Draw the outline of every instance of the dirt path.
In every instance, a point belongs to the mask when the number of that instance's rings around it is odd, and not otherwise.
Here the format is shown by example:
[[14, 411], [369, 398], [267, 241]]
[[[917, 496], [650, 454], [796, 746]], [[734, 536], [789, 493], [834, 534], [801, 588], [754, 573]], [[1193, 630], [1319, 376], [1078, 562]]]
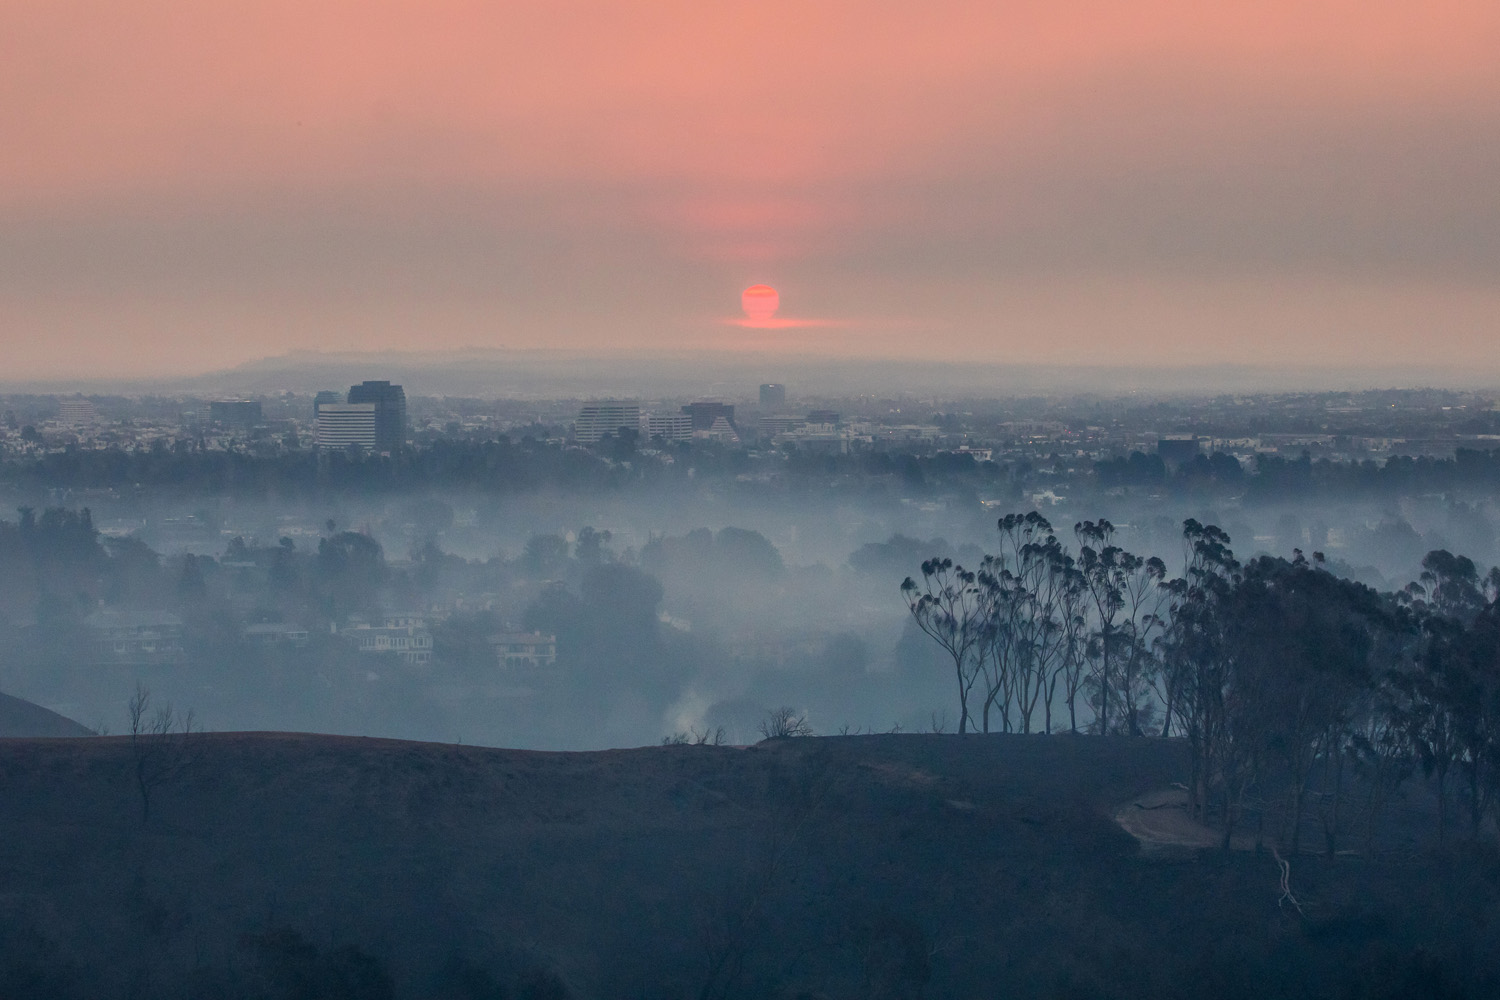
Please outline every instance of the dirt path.
[[[1192, 819], [1187, 814], [1188, 798], [1186, 790], [1178, 788], [1167, 788], [1140, 796], [1116, 810], [1113, 818], [1125, 830], [1141, 842], [1145, 849], [1182, 848], [1214, 848], [1222, 845], [1222, 833]], [[1234, 850], [1253, 850], [1253, 838], [1237, 834], [1231, 845]]]

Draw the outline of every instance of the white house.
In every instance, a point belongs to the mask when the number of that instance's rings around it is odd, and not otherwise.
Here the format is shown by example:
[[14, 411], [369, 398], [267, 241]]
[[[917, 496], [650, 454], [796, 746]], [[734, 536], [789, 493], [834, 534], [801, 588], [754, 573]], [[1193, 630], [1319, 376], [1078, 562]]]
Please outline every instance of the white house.
[[96, 651], [102, 659], [122, 663], [145, 664], [174, 663], [183, 657], [183, 622], [177, 615], [164, 612], [144, 612], [113, 610], [103, 610], [90, 615], [84, 622]]
[[286, 644], [298, 647], [306, 646], [310, 639], [309, 630], [300, 626], [282, 623], [257, 623], [245, 627], [243, 631], [244, 638], [251, 643], [268, 646]]
[[531, 667], [550, 667], [556, 663], [556, 635], [533, 632], [508, 632], [489, 637], [488, 641], [495, 649], [499, 665], [506, 668]]
[[381, 627], [364, 624], [358, 624], [341, 630], [340, 635], [356, 643], [360, 652], [382, 655], [395, 655], [407, 664], [422, 665], [431, 663], [433, 646], [432, 634], [425, 628], [416, 626], [392, 627]]

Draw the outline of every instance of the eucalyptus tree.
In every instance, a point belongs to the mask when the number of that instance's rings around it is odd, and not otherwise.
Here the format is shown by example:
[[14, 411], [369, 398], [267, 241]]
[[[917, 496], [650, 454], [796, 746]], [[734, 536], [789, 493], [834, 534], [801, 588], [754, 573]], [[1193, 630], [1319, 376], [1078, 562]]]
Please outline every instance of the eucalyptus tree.
[[1069, 561], [1049, 522], [1035, 510], [1025, 515], [1013, 514], [999, 519], [1000, 552], [986, 557], [979, 580], [989, 596], [991, 626], [986, 635], [984, 676], [987, 688], [983, 719], [984, 729], [989, 732], [991, 708], [999, 707], [1003, 728], [1009, 732], [1017, 723], [1023, 733], [1030, 733], [1037, 708], [1044, 703], [1045, 729], [1050, 730], [1050, 695], [1052, 680], [1065, 645], [1064, 625], [1060, 617], [1063, 572]]
[[1397, 692], [1396, 713], [1425, 774], [1436, 783], [1439, 842], [1448, 838], [1450, 778], [1457, 775], [1460, 792], [1466, 800], [1471, 835], [1477, 837], [1500, 792], [1500, 608], [1492, 601], [1467, 627], [1460, 619], [1442, 614], [1430, 606], [1416, 612], [1421, 632], [1419, 651], [1406, 668], [1393, 674], [1392, 683]]
[[978, 584], [983, 595], [985, 620], [976, 650], [977, 672], [983, 698], [980, 713], [980, 726], [983, 732], [990, 733], [992, 715], [998, 710], [1001, 730], [1009, 732], [1011, 727], [1010, 707], [1014, 696], [1018, 673], [1016, 635], [1019, 630], [1016, 618], [1024, 613], [1025, 598], [1023, 590], [1005, 560], [1001, 556], [985, 555], [978, 576]]
[[1120, 630], [1122, 653], [1120, 661], [1118, 698], [1128, 734], [1134, 736], [1144, 735], [1141, 723], [1146, 710], [1141, 703], [1148, 694], [1157, 672], [1158, 658], [1157, 643], [1167, 627], [1173, 590], [1168, 584], [1165, 564], [1158, 556], [1143, 557], [1124, 552], [1120, 558], [1120, 584], [1122, 620]]
[[1072, 569], [1073, 559], [1055, 536], [1049, 534], [1044, 540], [1032, 544], [1023, 554], [1022, 571], [1018, 574], [1026, 585], [1028, 612], [1018, 638], [1024, 647], [1022, 681], [1018, 686], [1017, 709], [1021, 719], [1023, 732], [1030, 732], [1038, 704], [1043, 708], [1043, 733], [1052, 729], [1052, 693], [1056, 685], [1055, 679], [1064, 667], [1069, 650], [1069, 635], [1066, 615], [1069, 590], [1076, 585], [1078, 574]]
[[1176, 714], [1188, 743], [1190, 763], [1189, 806], [1194, 819], [1206, 819], [1210, 788], [1215, 778], [1219, 753], [1225, 743], [1227, 686], [1232, 673], [1233, 651], [1229, 635], [1229, 603], [1242, 571], [1230, 547], [1231, 537], [1220, 528], [1189, 519], [1184, 522], [1185, 570], [1183, 580], [1172, 588], [1171, 622], [1163, 643], [1168, 718]]
[[1353, 739], [1359, 694], [1373, 684], [1376, 632], [1386, 626], [1386, 604], [1372, 589], [1327, 572], [1320, 557], [1310, 562], [1298, 551], [1293, 562], [1263, 556], [1248, 565], [1234, 595], [1231, 632], [1237, 652], [1226, 726], [1236, 742], [1253, 750], [1248, 781], [1263, 785], [1264, 797], [1281, 815], [1280, 839], [1294, 851], [1299, 850], [1308, 789], [1317, 767], [1323, 770], [1319, 812], [1328, 851], [1336, 850], [1344, 788], [1344, 764]]
[[1094, 630], [1088, 649], [1094, 668], [1090, 679], [1097, 701], [1094, 724], [1101, 734], [1110, 732], [1112, 694], [1121, 681], [1117, 673], [1138, 668], [1141, 659], [1136, 648], [1140, 623], [1125, 613], [1148, 616], [1156, 583], [1165, 576], [1165, 565], [1153, 557], [1148, 573], [1146, 560], [1127, 551], [1113, 543], [1114, 527], [1108, 520], [1078, 522], [1074, 529], [1079, 545], [1077, 561]]
[[1063, 551], [1057, 570], [1057, 604], [1060, 630], [1057, 655], [1049, 683], [1048, 699], [1050, 728], [1050, 707], [1060, 681], [1068, 713], [1070, 733], [1078, 733], [1077, 700], [1084, 687], [1086, 669], [1089, 659], [1087, 654], [1089, 643], [1088, 597], [1084, 578], [1073, 556]]
[[1435, 550], [1427, 553], [1422, 560], [1420, 582], [1409, 587], [1406, 592], [1413, 599], [1412, 604], [1422, 610], [1447, 617], [1467, 625], [1475, 620], [1493, 595], [1486, 593], [1486, 588], [1494, 585], [1495, 571], [1487, 578], [1481, 579], [1477, 565], [1467, 557], [1455, 555], [1445, 550]]
[[1500, 783], [1500, 615], [1496, 595], [1497, 571], [1483, 578], [1470, 559], [1437, 549], [1423, 558], [1421, 579], [1396, 595], [1412, 619], [1416, 636], [1411, 657], [1388, 677], [1394, 693], [1393, 711], [1425, 775], [1436, 784], [1438, 833], [1440, 843], [1448, 838], [1450, 779], [1457, 770], [1468, 805], [1471, 834], [1477, 836]]
[[979, 584], [978, 575], [946, 558], [925, 560], [921, 566], [922, 584], [909, 577], [902, 582], [901, 591], [919, 628], [935, 641], [951, 657], [960, 703], [959, 734], [967, 733], [971, 725], [970, 696], [983, 668], [983, 645], [988, 639], [992, 616], [989, 596]]
[[1468, 710], [1464, 713], [1461, 734], [1466, 751], [1461, 764], [1466, 776], [1472, 834], [1477, 837], [1486, 812], [1500, 809], [1500, 598], [1492, 598], [1477, 616], [1468, 631], [1465, 647], [1465, 660], [1468, 685]]
[[[1072, 660], [1079, 648], [1070, 616], [1074, 615], [1081, 595], [1082, 581], [1073, 557], [1056, 538], [1052, 537], [1040, 553], [1041, 563], [1035, 594], [1037, 624], [1034, 632], [1037, 664], [1037, 683], [1027, 719], [1039, 696], [1044, 713], [1044, 732], [1052, 732], [1054, 699], [1059, 677], [1063, 677], [1073, 666]], [[1070, 728], [1077, 729], [1070, 702]]]
[[1440, 844], [1446, 840], [1448, 823], [1449, 775], [1461, 751], [1460, 723], [1458, 717], [1460, 689], [1454, 683], [1458, 678], [1458, 672], [1451, 668], [1449, 654], [1457, 628], [1451, 620], [1436, 615], [1420, 614], [1418, 619], [1421, 636], [1419, 649], [1411, 661], [1391, 676], [1392, 686], [1398, 694], [1393, 710], [1425, 775], [1436, 783], [1438, 839]]
[[1361, 694], [1354, 709], [1349, 751], [1352, 764], [1364, 790], [1363, 800], [1360, 804], [1365, 854], [1373, 855], [1381, 819], [1403, 782], [1411, 775], [1414, 765], [1413, 750], [1405, 728], [1395, 709], [1398, 697], [1386, 679], [1382, 679]]

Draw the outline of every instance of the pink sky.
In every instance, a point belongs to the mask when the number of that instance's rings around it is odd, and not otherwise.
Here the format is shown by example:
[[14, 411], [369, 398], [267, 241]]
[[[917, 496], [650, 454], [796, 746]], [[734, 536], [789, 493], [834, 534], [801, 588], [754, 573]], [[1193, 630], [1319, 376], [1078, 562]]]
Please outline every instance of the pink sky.
[[1059, 363], [1475, 364], [1491, 368], [1500, 303], [1500, 5], [1470, 0], [1327, 2], [753, 2], [337, 3], [0, 0], [0, 333], [10, 377], [196, 372], [293, 349], [510, 347], [762, 349], [764, 343], [731, 324], [743, 286], [764, 281], [781, 290], [783, 315], [819, 321], [776, 340], [777, 349]]

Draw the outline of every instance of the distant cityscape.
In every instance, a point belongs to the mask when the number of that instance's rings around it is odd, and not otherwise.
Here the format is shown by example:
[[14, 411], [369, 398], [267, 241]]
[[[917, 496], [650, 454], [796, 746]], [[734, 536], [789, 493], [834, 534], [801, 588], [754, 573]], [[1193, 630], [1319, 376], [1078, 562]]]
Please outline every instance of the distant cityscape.
[[1227, 395], [1179, 400], [1066, 396], [995, 400], [860, 396], [799, 398], [783, 384], [768, 383], [738, 399], [647, 400], [629, 398], [551, 401], [426, 397], [408, 403], [403, 385], [371, 379], [339, 391], [229, 399], [33, 395], [0, 397], [0, 455], [15, 457], [71, 449], [100, 450], [169, 447], [237, 448], [261, 455], [306, 449], [389, 453], [443, 439], [522, 434], [555, 444], [589, 446], [624, 437], [643, 449], [687, 443], [840, 455], [872, 450], [955, 451], [998, 462], [1051, 458], [1094, 461], [1135, 452], [1158, 455], [1169, 468], [1217, 451], [1247, 463], [1262, 455], [1302, 455], [1338, 462], [1381, 461], [1394, 456], [1452, 457], [1459, 448], [1500, 448], [1500, 395], [1427, 389]]
[[[1337, 572], [1385, 590], [1413, 580], [1424, 552], [1450, 546], [1485, 561], [1500, 557], [1493, 487], [1500, 479], [1500, 409], [1493, 393], [1424, 389], [1158, 397], [1086, 394], [998, 398], [828, 393], [771, 380], [713, 397], [520, 399], [414, 395], [391, 379], [353, 382], [345, 389], [236, 396], [12, 395], [0, 397], [0, 505], [19, 512], [11, 540], [34, 531], [64, 540], [71, 524], [116, 567], [157, 581], [134, 589], [101, 583], [95, 568], [80, 568], [68, 612], [86, 662], [189, 686], [199, 704], [229, 708], [199, 673], [214, 649], [293, 663], [347, 662], [346, 692], [380, 681], [382, 712], [400, 713], [402, 678], [474, 670], [458, 689], [478, 702], [537, 696], [539, 678], [633, 653], [635, 638], [591, 632], [592, 602], [629, 604], [635, 591], [663, 594], [642, 616], [684, 656], [700, 642], [726, 670], [780, 671], [796, 664], [834, 663], [847, 646], [879, 673], [913, 662], [895, 586], [935, 553], [973, 562], [999, 516], [1034, 509], [1065, 531], [1076, 521], [1107, 515], [1130, 550], [1173, 554], [1186, 516], [1223, 524], [1241, 554], [1320, 553]], [[7, 599], [2, 625], [28, 643], [51, 611], [25, 594]], [[93, 704], [84, 688], [56, 687], [38, 672], [36, 689], [57, 705]]]

